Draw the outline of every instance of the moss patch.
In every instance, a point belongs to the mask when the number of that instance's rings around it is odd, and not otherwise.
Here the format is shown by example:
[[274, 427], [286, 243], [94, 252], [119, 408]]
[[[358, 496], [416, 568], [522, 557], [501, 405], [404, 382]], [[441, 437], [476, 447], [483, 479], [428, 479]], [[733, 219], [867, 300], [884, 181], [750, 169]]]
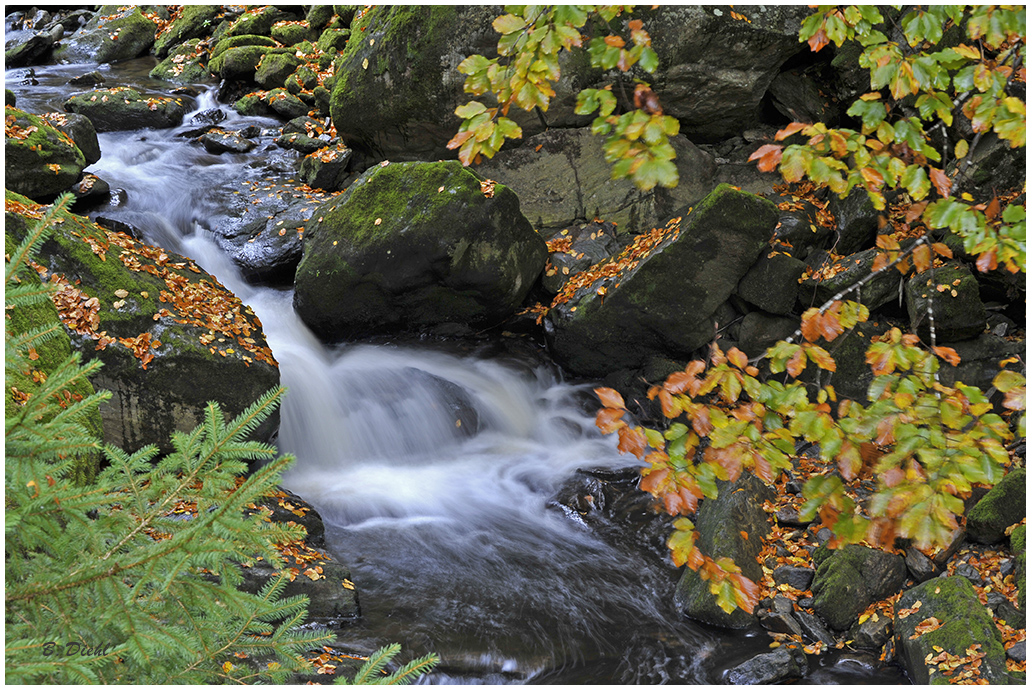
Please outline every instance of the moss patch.
[[86, 164], [84, 156], [69, 136], [55, 128], [43, 119], [6, 105], [5, 110], [5, 184], [14, 191], [35, 199], [46, 199], [66, 190], [78, 180]]

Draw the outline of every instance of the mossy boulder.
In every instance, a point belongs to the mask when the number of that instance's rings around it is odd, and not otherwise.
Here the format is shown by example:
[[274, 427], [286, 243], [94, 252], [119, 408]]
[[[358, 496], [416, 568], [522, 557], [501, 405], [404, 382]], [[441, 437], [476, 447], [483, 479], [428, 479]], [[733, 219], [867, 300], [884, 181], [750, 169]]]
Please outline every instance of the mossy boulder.
[[271, 37], [280, 43], [285, 46], [293, 46], [306, 40], [315, 39], [318, 34], [310, 28], [307, 21], [281, 21], [274, 24], [271, 29]]
[[262, 92], [253, 92], [243, 96], [234, 103], [235, 110], [240, 114], [246, 116], [271, 116], [276, 114], [268, 103], [266, 94]]
[[542, 270], [548, 252], [544, 243], [520, 212], [518, 197], [503, 185], [485, 189], [476, 175], [455, 162], [385, 164], [368, 170], [340, 196], [319, 208], [305, 229], [304, 254], [295, 279], [295, 310], [319, 336], [331, 340], [404, 328], [418, 329], [449, 323], [476, 325], [495, 323], [511, 315], [522, 302]]
[[305, 156], [299, 170], [299, 178], [311, 187], [328, 191], [335, 191], [344, 189], [344, 183], [348, 176], [348, 168], [352, 155], [352, 151], [340, 141], [335, 146], [322, 148]]
[[347, 29], [327, 29], [321, 33], [316, 44], [319, 50], [325, 53], [335, 53], [342, 52], [345, 48], [350, 38], [351, 32]]
[[287, 79], [301, 64], [301, 60], [294, 55], [281, 53], [270, 53], [263, 56], [259, 62], [254, 75], [254, 80], [264, 88], [273, 89], [284, 86]]
[[252, 6], [232, 22], [226, 33], [227, 36], [250, 35], [269, 35], [274, 23], [283, 19], [292, 18], [276, 6]]
[[83, 154], [68, 135], [60, 131], [41, 118], [6, 105], [5, 110], [5, 184], [14, 191], [34, 199], [48, 199], [70, 188], [79, 178], [86, 164]]
[[87, 166], [97, 162], [101, 157], [101, 152], [96, 130], [91, 121], [84, 116], [73, 113], [50, 112], [39, 115], [49, 124], [67, 135], [82, 153]]
[[986, 327], [987, 312], [979, 296], [978, 282], [967, 267], [957, 261], [914, 275], [906, 284], [906, 303], [912, 330], [926, 342], [930, 340], [930, 322], [928, 312], [930, 307], [933, 315], [937, 342], [958, 341], [974, 337], [982, 333]]
[[156, 38], [153, 48], [154, 55], [160, 59], [164, 59], [178, 46], [193, 39], [199, 39], [210, 35], [214, 29], [218, 18], [223, 11], [220, 5], [183, 5], [181, 15]]
[[[995, 684], [1008, 683], [1005, 653], [1000, 632], [968, 580], [960, 576], [933, 578], [905, 592], [896, 604], [894, 622], [894, 635], [897, 654], [912, 682], [919, 685], [952, 683], [960, 680], [967, 671], [974, 671], [969, 678]], [[940, 669], [938, 662], [946, 662], [946, 655], [968, 660], [966, 664], [953, 668]], [[933, 630], [918, 634], [917, 627], [932, 618], [942, 624]], [[977, 659], [973, 655], [980, 655], [977, 667], [969, 665]]]
[[292, 95], [297, 95], [304, 91], [310, 91], [319, 85], [319, 79], [317, 73], [308, 66], [301, 66], [288, 77], [285, 82], [285, 87]]
[[337, 129], [353, 147], [374, 151], [377, 155], [395, 160], [416, 158], [430, 160], [454, 156], [444, 147], [457, 130], [460, 121], [453, 110], [470, 98], [463, 90], [464, 76], [455, 69], [466, 56], [478, 53], [493, 58], [498, 37], [490, 23], [499, 15], [496, 8], [484, 6], [413, 6], [376, 6], [367, 10], [351, 26], [353, 39], [347, 43], [335, 64], [336, 79], [331, 102], [331, 115]]
[[4, 62], [7, 69], [37, 64], [44, 60], [49, 53], [54, 43], [53, 37], [47, 33], [39, 33], [28, 30], [5, 32], [5, 58]]
[[116, 87], [109, 89], [98, 89], [73, 96], [63, 105], [66, 111], [83, 115], [91, 121], [97, 132], [143, 129], [147, 128], [160, 129], [175, 127], [180, 125], [187, 110], [182, 97], [148, 96], [134, 89], [127, 87]]
[[583, 376], [602, 377], [617, 370], [638, 368], [652, 356], [687, 360], [692, 351], [711, 341], [715, 336], [713, 314], [726, 302], [773, 234], [779, 213], [775, 205], [757, 196], [721, 184], [689, 213], [686, 209], [666, 225], [667, 236], [651, 251], [636, 251], [633, 245], [615, 258], [614, 267], [601, 272], [597, 280], [576, 290], [569, 299], [550, 310], [545, 331], [554, 359], [570, 371]]
[[211, 73], [223, 79], [251, 81], [254, 77], [256, 72], [264, 56], [276, 48], [260, 45], [244, 45], [242, 46], [228, 48], [214, 56], [209, 63], [209, 69]]
[[267, 93], [263, 100], [267, 103], [272, 110], [281, 117], [288, 120], [308, 115], [310, 109], [309, 105], [297, 96], [282, 88], [277, 88]]
[[[37, 392], [44, 377], [49, 375], [72, 355], [71, 340], [62, 329], [53, 337], [34, 346], [37, 358], [31, 361], [31, 369], [24, 371], [5, 369], [5, 409], [9, 416], [19, 403], [14, 397], [31, 396]], [[60, 324], [58, 312], [49, 299], [34, 304], [8, 307], [6, 311], [6, 330], [15, 336], [52, 324]], [[101, 457], [99, 453], [92, 453], [84, 456], [75, 463], [71, 476], [74, 481], [81, 484], [89, 483], [95, 478]], [[97, 439], [103, 439], [103, 425], [99, 411], [94, 408], [80, 418], [79, 422]], [[72, 397], [79, 400], [93, 394], [95, 390], [88, 380], [82, 378], [67, 389]], [[21, 281], [39, 285], [41, 280], [34, 272], [26, 272], [22, 277]], [[7, 233], [5, 239], [6, 252], [11, 253], [17, 244]]]
[[106, 63], [135, 58], [145, 54], [154, 43], [158, 25], [145, 15], [139, 6], [105, 6], [79, 31], [62, 41], [54, 50], [53, 56], [58, 62], [71, 63]]
[[[756, 584], [762, 579], [763, 573], [757, 558], [763, 547], [763, 541], [770, 529], [762, 504], [774, 496], [773, 491], [750, 473], [745, 473], [734, 483], [718, 482], [719, 492], [717, 499], [703, 499], [695, 523], [699, 536], [697, 545], [704, 554], [714, 559], [730, 557], [746, 576]], [[753, 613], [737, 608], [728, 614], [716, 604], [716, 596], [709, 591], [709, 582], [702, 579], [698, 572], [686, 567], [676, 587], [675, 605], [690, 617], [712, 625], [735, 629], [746, 628], [757, 621]]]
[[859, 615], [872, 603], [896, 593], [901, 589], [907, 578], [906, 562], [901, 556], [859, 545], [848, 545], [839, 549], [829, 550], [825, 547], [820, 547], [813, 557], [818, 566], [811, 589], [814, 594], [813, 610], [833, 629], [843, 631], [849, 628], [856, 622]]
[[211, 81], [211, 74], [208, 69], [208, 54], [200, 39], [195, 38], [173, 47], [166, 58], [151, 70], [149, 76], [154, 79], [158, 79], [179, 84], [191, 84]]
[[223, 38], [217, 42], [211, 50], [211, 58], [217, 57], [231, 48], [247, 46], [259, 46], [273, 48], [278, 46], [277, 42], [270, 37], [258, 35], [239, 35], [235, 36]]
[[5, 106], [15, 107], [17, 102], [16, 95], [9, 89], [5, 89]]
[[[97, 358], [105, 365], [91, 381], [96, 388], [112, 390], [112, 398], [100, 406], [105, 440], [131, 452], [147, 444], [156, 444], [164, 451], [170, 450], [169, 439], [174, 430], [189, 431], [202, 421], [207, 401], [218, 401], [226, 415], [236, 416], [267, 391], [279, 384], [279, 372], [256, 317], [240, 300], [188, 258], [137, 242], [126, 235], [106, 230], [81, 217], [64, 212], [53, 236], [44, 243], [37, 261], [46, 269], [45, 280], [56, 275], [63, 288], [56, 304], [76, 350], [87, 360]], [[7, 192], [5, 226], [15, 240], [23, 236], [29, 218], [42, 214], [42, 208], [23, 197]], [[279, 424], [274, 415], [254, 433], [258, 439], [269, 440]]]
[[975, 541], [988, 544], [1004, 541], [1006, 528], [1020, 522], [1026, 515], [1026, 473], [1024, 468], [1018, 468], [1009, 473], [972, 508], [967, 517], [967, 533], [969, 538]]

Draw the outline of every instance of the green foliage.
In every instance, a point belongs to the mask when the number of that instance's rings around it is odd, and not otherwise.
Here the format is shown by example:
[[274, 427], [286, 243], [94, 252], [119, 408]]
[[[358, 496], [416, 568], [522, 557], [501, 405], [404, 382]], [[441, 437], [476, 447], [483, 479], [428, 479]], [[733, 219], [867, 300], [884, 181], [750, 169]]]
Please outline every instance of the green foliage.
[[[1014, 148], [1025, 147], [1025, 102], [1007, 90], [1016, 81], [1024, 81], [1025, 47], [1025, 8], [1021, 6], [916, 6], [904, 11], [897, 24], [886, 20], [876, 6], [822, 6], [804, 21], [799, 37], [817, 52], [829, 43], [839, 46], [855, 40], [862, 48], [858, 65], [869, 70], [871, 91], [862, 95], [846, 112], [860, 123], [860, 130], [794, 122], [777, 133], [777, 142], [796, 135], [807, 137], [805, 144], [766, 144], [751, 155], [763, 171], [778, 169], [786, 180], [793, 182], [808, 178], [844, 196], [857, 185], [865, 189], [877, 209], [885, 209], [885, 191], [904, 189], [913, 203], [912, 220], [921, 219], [929, 231], [948, 229], [963, 239], [965, 251], [979, 257], [978, 268], [984, 271], [1002, 265], [1012, 272], [1025, 271], [1025, 217], [1023, 205], [1009, 205], [1001, 211], [999, 200], [978, 200], [955, 193], [980, 140], [990, 131]], [[966, 118], [974, 135], [964, 137], [962, 128], [950, 128], [957, 116]], [[903, 43], [891, 39], [894, 26], [902, 30]], [[943, 38], [950, 29], [956, 29], [956, 39]]]
[[434, 653], [411, 661], [392, 673], [388, 673], [385, 668], [401, 650], [400, 645], [395, 643], [375, 651], [358, 671], [353, 679], [338, 677], [334, 683], [344, 685], [384, 685], [407, 684], [415, 680], [421, 675], [430, 672], [439, 662], [439, 657]]
[[[651, 75], [658, 67], [658, 57], [640, 20], [628, 20], [629, 41], [616, 33], [587, 39], [580, 31], [593, 21], [607, 31], [613, 20], [632, 11], [630, 6], [507, 6], [506, 13], [495, 20], [493, 26], [499, 34], [498, 58], [488, 59], [481, 55], [469, 56], [457, 69], [467, 76], [464, 90], [476, 96], [491, 94], [498, 105], [490, 108], [478, 101], [470, 101], [454, 111], [464, 122], [447, 147], [458, 149], [459, 159], [465, 166], [495, 155], [507, 140], [522, 138], [522, 129], [507, 116], [512, 105], [528, 111], [536, 108], [545, 113], [555, 92], [552, 84], [560, 78], [560, 52], [586, 49], [593, 67], [626, 72], [636, 65]], [[669, 139], [680, 131], [677, 119], [664, 115], [654, 92], [644, 83], [636, 84], [632, 109], [617, 114], [618, 100], [612, 92], [612, 84], [600, 89], [584, 89], [577, 95], [576, 114], [586, 115], [599, 112], [592, 125], [593, 133], [607, 136], [604, 146], [606, 160], [614, 165], [612, 179], [628, 178], [644, 191], [659, 185], [674, 188], [679, 180]]]
[[[110, 446], [103, 449], [109, 465], [92, 484], [77, 484], [70, 475], [76, 456], [102, 448], [81, 425], [81, 416], [107, 394], [97, 394], [76, 402], [59, 400], [52, 394], [95, 371], [99, 365], [80, 366], [77, 354], [55, 369], [31, 397], [7, 408], [5, 419], [5, 573], [6, 679], [7, 683], [189, 683], [283, 681], [289, 671], [309, 667], [297, 653], [328, 635], [299, 629], [307, 611], [305, 597], [280, 598], [287, 577], [272, 580], [256, 595], [237, 590], [243, 578], [237, 563], [258, 557], [278, 564], [283, 562], [273, 545], [299, 537], [299, 530], [265, 522], [263, 513], [244, 510], [275, 488], [289, 457], [274, 460], [244, 480], [248, 462], [275, 458], [274, 448], [246, 439], [277, 405], [283, 390], [270, 392], [228, 424], [217, 404], [209, 404], [203, 424], [189, 434], [176, 433], [172, 440], [174, 452], [159, 460], [153, 446], [129, 454]], [[24, 304], [47, 299], [47, 293], [18, 278], [30, 270], [27, 262], [44, 238], [55, 212], [69, 201], [64, 198], [31, 228], [6, 265], [5, 284], [9, 303]], [[49, 323], [29, 334], [15, 335], [5, 328], [5, 363], [7, 370], [26, 368], [32, 347], [55, 332]], [[264, 660], [257, 666], [229, 662], [237, 653]]]

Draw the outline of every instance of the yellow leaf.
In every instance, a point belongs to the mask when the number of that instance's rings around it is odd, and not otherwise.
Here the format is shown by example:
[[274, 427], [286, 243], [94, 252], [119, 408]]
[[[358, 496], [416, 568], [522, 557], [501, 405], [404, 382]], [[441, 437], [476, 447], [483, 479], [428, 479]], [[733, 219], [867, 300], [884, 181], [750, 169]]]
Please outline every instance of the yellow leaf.
[[223, 672], [227, 673], [234, 669], [234, 665], [231, 662], [227, 661], [222, 665]]

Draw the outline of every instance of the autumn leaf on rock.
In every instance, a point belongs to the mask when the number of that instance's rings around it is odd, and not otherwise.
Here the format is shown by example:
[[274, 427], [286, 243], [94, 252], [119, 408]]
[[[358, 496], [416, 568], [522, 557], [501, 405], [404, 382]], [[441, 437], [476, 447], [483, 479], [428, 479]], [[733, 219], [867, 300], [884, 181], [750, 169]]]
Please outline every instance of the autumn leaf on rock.
[[593, 390], [603, 405], [608, 408], [627, 409], [622, 395], [614, 389], [605, 387], [600, 387]]

